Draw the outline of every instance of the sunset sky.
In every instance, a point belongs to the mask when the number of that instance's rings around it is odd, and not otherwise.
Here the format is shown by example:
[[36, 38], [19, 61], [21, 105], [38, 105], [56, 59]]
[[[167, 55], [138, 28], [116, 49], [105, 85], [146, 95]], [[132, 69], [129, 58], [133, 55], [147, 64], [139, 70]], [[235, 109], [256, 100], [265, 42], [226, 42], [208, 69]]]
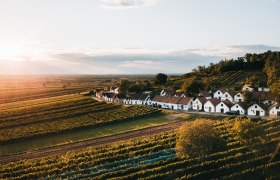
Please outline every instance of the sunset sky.
[[258, 53], [270, 50], [280, 51], [280, 0], [0, 0], [0, 74], [142, 74], [163, 72], [168, 73], [186, 73], [198, 65], [207, 65], [211, 62], [217, 62], [222, 59], [242, 56], [246, 53]]

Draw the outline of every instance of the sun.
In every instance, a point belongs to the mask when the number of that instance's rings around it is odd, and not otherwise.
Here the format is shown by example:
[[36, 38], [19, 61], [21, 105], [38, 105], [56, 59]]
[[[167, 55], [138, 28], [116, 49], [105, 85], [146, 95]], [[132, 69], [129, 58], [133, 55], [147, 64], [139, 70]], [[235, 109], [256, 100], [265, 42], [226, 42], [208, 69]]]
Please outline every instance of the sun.
[[8, 44], [0, 44], [0, 59], [10, 61], [18, 61], [22, 60], [24, 55], [26, 54], [27, 50], [27, 49], [19, 45], [15, 44], [11, 44], [7, 43]]

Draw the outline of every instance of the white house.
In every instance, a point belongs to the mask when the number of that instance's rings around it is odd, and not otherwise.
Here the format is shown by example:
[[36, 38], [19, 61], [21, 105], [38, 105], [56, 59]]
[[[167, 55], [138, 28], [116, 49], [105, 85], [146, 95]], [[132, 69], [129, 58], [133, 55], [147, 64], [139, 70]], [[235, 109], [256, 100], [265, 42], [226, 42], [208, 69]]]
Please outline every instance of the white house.
[[279, 118], [280, 116], [280, 107], [278, 103], [276, 103], [272, 105], [269, 109], [269, 115], [270, 117]]
[[207, 101], [208, 100], [204, 97], [198, 97], [194, 100], [192, 109], [195, 110], [200, 111], [198, 110], [203, 110], [204, 109], [204, 105]]
[[226, 93], [225, 91], [221, 97], [222, 102], [223, 101], [228, 100], [231, 102], [234, 102], [234, 99], [235, 93], [230, 91], [226, 91]]
[[254, 88], [249, 85], [245, 85], [242, 87], [242, 91], [247, 91], [251, 92], [254, 91]]
[[233, 105], [233, 103], [231, 101], [227, 100], [223, 101], [221, 101], [216, 107], [216, 112], [219, 113], [225, 113], [231, 110], [231, 108]]
[[246, 114], [247, 107], [246, 109], [246, 104], [245, 104], [241, 102], [235, 104], [231, 107], [231, 111], [235, 111], [239, 113], [237, 114], [244, 115]]
[[249, 107], [247, 110], [247, 115], [256, 116], [265, 116], [265, 110], [259, 105], [255, 103], [256, 104], [254, 104], [250, 106]]
[[223, 95], [227, 90], [223, 88], [222, 88], [218, 90], [214, 93], [213, 97], [221, 100], [221, 99]]
[[211, 99], [209, 99], [204, 105], [204, 111], [207, 112], [216, 112], [216, 107], [220, 102], [220, 100], [215, 98]]
[[207, 91], [202, 91], [197, 95], [200, 97], [205, 97], [207, 100], [212, 99], [212, 95]]
[[193, 102], [193, 98], [191, 97], [181, 97], [177, 103], [178, 103], [178, 108], [179, 110], [183, 110], [187, 111], [192, 109]]
[[275, 104], [275, 103], [280, 101], [280, 99], [279, 95], [274, 94], [270, 92], [254, 92], [253, 95], [253, 99], [257, 102], [261, 102], [266, 105], [270, 105]]
[[234, 95], [234, 102], [244, 102], [245, 99], [243, 94], [240, 92]]

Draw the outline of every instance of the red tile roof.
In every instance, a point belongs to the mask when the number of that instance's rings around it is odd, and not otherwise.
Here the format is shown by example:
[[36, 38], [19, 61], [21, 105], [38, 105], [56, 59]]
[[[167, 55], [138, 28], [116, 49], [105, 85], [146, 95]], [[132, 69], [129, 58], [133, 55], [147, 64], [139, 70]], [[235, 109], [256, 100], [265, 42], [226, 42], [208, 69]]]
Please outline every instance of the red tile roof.
[[217, 106], [221, 101], [219, 99], [215, 98], [207, 100], [209, 101], [215, 106]]

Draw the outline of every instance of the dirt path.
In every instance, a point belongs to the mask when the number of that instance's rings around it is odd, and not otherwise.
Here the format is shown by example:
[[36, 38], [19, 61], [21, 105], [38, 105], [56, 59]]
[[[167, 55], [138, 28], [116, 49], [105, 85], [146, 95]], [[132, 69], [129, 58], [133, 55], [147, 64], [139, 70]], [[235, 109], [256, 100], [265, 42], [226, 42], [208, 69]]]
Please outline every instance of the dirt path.
[[16, 154], [10, 155], [0, 156], [0, 164], [4, 164], [6, 163], [13, 162], [26, 159], [30, 159], [42, 157], [50, 155], [62, 155], [69, 151], [85, 148], [92, 146], [102, 145], [105, 144], [123, 140], [126, 140], [143, 136], [146, 136], [166, 131], [172, 130], [177, 128], [185, 122], [183, 121], [179, 121], [181, 122], [177, 122], [169, 124], [157, 126], [129, 132], [119, 134], [110, 136], [92, 139], [77, 142], [45, 148], [37, 150], [33, 150]]

